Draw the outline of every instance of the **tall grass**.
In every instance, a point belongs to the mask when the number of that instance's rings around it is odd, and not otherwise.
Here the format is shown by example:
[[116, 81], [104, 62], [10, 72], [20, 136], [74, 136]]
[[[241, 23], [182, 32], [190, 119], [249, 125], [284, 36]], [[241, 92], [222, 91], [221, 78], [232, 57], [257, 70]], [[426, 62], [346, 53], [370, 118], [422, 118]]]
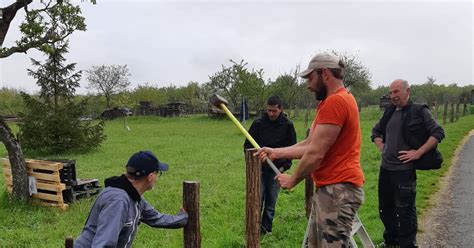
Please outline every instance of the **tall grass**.
[[[133, 117], [129, 119], [130, 133], [125, 129], [122, 120], [108, 122], [106, 128], [107, 140], [98, 150], [85, 154], [66, 154], [57, 157], [77, 160], [76, 170], [79, 178], [97, 178], [102, 183], [105, 178], [122, 173], [127, 160], [132, 153], [144, 149], [153, 150], [161, 160], [170, 164], [170, 170], [160, 177], [154, 190], [145, 193], [145, 198], [159, 210], [165, 213], [176, 213], [182, 205], [182, 182], [186, 180], [196, 180], [200, 182], [201, 202], [200, 200], [202, 247], [244, 247], [245, 195], [245, 163], [243, 149], [243, 137], [228, 119], [216, 120], [204, 116], [193, 116], [183, 118]], [[63, 245], [64, 237], [71, 235], [76, 236], [80, 233], [94, 199], [85, 199], [72, 204], [65, 212], [53, 208], [24, 205], [9, 201], [5, 188], [3, 172], [0, 172], [0, 246], [59, 247]], [[380, 153], [370, 141], [370, 130], [381, 114], [378, 110], [372, 109], [361, 112], [361, 123], [363, 135], [362, 154], [361, 160], [366, 179], [365, 187], [365, 202], [360, 211], [359, 215], [372, 238], [376, 243], [381, 241], [382, 225], [378, 217], [377, 204], [377, 182], [380, 159]], [[279, 196], [272, 234], [264, 236], [261, 241], [262, 247], [300, 247], [306, 225], [304, 206], [304, 185], [300, 184], [292, 192], [282, 192]], [[474, 128], [474, 116], [467, 116], [445, 127], [447, 137], [440, 146], [446, 162], [440, 171], [419, 172], [418, 209], [420, 214], [426, 206], [430, 195], [437, 189], [436, 183], [448, 168], [453, 153], [458, 143], [467, 132]], [[135, 247], [182, 247], [182, 230], [154, 229], [142, 224], [135, 242]], [[305, 133], [304, 118], [301, 114], [294, 121], [299, 140], [303, 140]], [[5, 157], [7, 153], [1, 145], [0, 156]], [[244, 125], [248, 128], [252, 121], [247, 121]], [[311, 122], [313, 113], [309, 116]]]

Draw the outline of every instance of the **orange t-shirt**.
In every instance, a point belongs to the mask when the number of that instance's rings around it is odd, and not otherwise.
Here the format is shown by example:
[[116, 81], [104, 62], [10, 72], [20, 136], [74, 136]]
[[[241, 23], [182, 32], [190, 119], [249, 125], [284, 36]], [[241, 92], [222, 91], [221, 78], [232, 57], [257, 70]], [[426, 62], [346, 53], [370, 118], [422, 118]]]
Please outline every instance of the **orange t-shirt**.
[[365, 179], [361, 168], [360, 161], [361, 133], [358, 108], [355, 99], [352, 94], [344, 88], [341, 88], [321, 102], [318, 108], [316, 117], [312, 128], [319, 124], [333, 124], [341, 127], [340, 132], [335, 142], [327, 152], [321, 163], [320, 167], [313, 171], [311, 175], [317, 187], [333, 184], [346, 182], [361, 187]]

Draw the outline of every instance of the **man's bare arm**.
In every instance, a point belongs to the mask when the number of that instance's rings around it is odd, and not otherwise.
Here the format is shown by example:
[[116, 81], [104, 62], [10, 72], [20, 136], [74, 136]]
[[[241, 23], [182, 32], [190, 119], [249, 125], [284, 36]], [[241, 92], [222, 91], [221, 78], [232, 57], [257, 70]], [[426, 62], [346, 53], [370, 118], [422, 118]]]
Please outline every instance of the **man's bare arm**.
[[277, 176], [277, 179], [283, 188], [291, 188], [298, 184], [302, 180], [313, 171], [319, 167], [327, 152], [332, 146], [336, 140], [340, 132], [341, 127], [331, 124], [318, 124], [313, 132], [308, 139], [309, 139], [309, 143], [308, 143], [301, 159], [296, 170], [293, 175], [282, 174]]
[[[259, 157], [259, 159], [263, 161], [267, 156], [270, 160], [283, 159], [301, 159], [310, 142], [309, 137], [304, 140], [293, 145], [288, 147], [276, 148], [272, 148], [264, 147], [259, 150], [255, 155]], [[311, 136], [311, 131], [310, 134]]]

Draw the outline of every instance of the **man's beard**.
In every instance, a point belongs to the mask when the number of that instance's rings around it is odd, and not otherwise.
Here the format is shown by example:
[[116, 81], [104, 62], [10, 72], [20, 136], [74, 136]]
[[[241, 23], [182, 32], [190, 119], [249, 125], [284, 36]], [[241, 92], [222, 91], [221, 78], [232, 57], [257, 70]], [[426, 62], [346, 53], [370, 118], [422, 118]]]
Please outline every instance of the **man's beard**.
[[318, 81], [318, 82], [317, 86], [320, 86], [318, 87], [316, 87], [315, 92], [314, 92], [316, 100], [321, 101], [326, 99], [327, 95], [327, 87], [323, 82], [322, 76], [319, 76]]

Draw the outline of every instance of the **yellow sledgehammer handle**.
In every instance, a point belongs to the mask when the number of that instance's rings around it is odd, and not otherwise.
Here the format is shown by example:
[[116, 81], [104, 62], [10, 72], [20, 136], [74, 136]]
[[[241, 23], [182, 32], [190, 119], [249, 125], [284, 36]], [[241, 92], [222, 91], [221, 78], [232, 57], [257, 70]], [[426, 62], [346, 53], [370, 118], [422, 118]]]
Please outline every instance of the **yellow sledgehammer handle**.
[[[247, 131], [240, 123], [235, 117], [229, 110], [224, 103], [220, 103], [220, 107], [227, 115], [232, 121], [240, 130], [255, 148], [259, 149], [261, 148], [257, 143]], [[274, 164], [267, 156], [265, 162], [272, 168], [272, 169], [277, 175], [281, 174], [281, 173]]]

